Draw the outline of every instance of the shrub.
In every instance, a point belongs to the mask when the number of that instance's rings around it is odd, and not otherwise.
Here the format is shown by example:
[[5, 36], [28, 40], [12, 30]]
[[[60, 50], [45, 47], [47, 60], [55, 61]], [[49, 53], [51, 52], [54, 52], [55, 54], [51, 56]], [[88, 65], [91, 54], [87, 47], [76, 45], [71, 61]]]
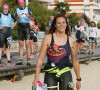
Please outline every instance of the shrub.
[[98, 29], [100, 29], [100, 20], [97, 24]]
[[56, 2], [55, 7], [56, 5], [55, 10], [60, 11], [64, 10], [68, 12], [69, 10], [70, 12], [69, 6], [70, 8], [70, 4], [69, 4], [66, 2], [67, 3], [61, 2], [58, 3], [57, 4]]
[[77, 13], [72, 13], [72, 14], [67, 16], [68, 20], [69, 18], [69, 22], [72, 28], [73, 27], [77, 24], [78, 20], [80, 20], [80, 18], [75, 14]]

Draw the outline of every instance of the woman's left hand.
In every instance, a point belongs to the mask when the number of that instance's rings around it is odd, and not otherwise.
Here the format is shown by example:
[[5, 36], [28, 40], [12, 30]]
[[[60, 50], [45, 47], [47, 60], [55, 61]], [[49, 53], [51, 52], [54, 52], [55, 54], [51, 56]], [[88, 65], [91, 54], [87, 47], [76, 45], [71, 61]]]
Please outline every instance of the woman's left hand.
[[81, 86], [81, 82], [79, 81], [77, 81], [76, 84], [76, 90], [80, 90]]
[[24, 14], [29, 17], [31, 16], [27, 13]]

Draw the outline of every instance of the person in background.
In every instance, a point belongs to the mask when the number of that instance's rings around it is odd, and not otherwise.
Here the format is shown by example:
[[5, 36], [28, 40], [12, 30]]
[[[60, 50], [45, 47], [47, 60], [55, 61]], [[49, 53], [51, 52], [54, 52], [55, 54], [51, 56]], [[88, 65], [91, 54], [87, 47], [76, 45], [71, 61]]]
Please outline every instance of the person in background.
[[[96, 27], [96, 23], [94, 21], [91, 22], [91, 26], [89, 27], [89, 30], [88, 30], [88, 37], [89, 37], [89, 52], [88, 52], [88, 55], [91, 55], [94, 54], [94, 49], [95, 49], [95, 42], [97, 39], [99, 35], [98, 28]], [[91, 52], [91, 49], [92, 49], [92, 52]], [[92, 48], [91, 47], [92, 47]]]
[[[31, 58], [34, 58], [34, 50], [33, 41], [35, 43], [36, 53], [36, 55], [39, 55], [38, 48], [37, 36], [39, 31], [39, 27], [36, 25], [35, 24], [36, 20], [35, 22], [35, 18], [34, 21], [30, 21], [30, 46], [31, 54]], [[26, 54], [25, 56], [27, 56]]]
[[34, 44], [35, 43], [36, 55], [39, 55], [38, 48], [38, 42], [37, 37], [38, 33], [40, 30], [38, 26], [37, 25], [36, 20], [34, 20], [34, 25], [36, 26], [33, 26], [34, 35], [33, 40]]
[[9, 13], [9, 7], [6, 3], [3, 7], [3, 13], [0, 13], [0, 67], [4, 66], [3, 65], [1, 62], [2, 52], [5, 45], [7, 60], [8, 60], [7, 65], [7, 66], [11, 66], [15, 65], [12, 61], [11, 63], [10, 56], [10, 49], [12, 41], [12, 30], [15, 26], [17, 23], [17, 22], [14, 17], [14, 16]]
[[[81, 25], [80, 26], [81, 32], [84, 32], [85, 34], [84, 30], [83, 21], [81, 21]], [[79, 48], [83, 49], [84, 48], [84, 44], [83, 44], [85, 41], [83, 38], [81, 42], [80, 41], [81, 47]]]
[[31, 20], [30, 23], [30, 28], [31, 26], [30, 35], [30, 41], [31, 53], [31, 58], [34, 58], [34, 48], [33, 43], [34, 41], [36, 51], [36, 55], [39, 55], [38, 48], [37, 36], [39, 31], [39, 28], [36, 24], [36, 20], [34, 19], [33, 23]]
[[[61, 12], [62, 15], [66, 16], [66, 12], [67, 11], [63, 10]], [[67, 23], [69, 24], [69, 19], [67, 19]]]
[[[66, 11], [64, 10], [63, 9], [60, 13], [65, 16], [66, 16]], [[70, 28], [70, 36], [71, 34], [71, 27], [69, 23], [69, 19], [67, 17], [67, 22]]]
[[33, 28], [35, 27], [34, 22], [32, 21], [30, 21], [30, 46], [31, 54], [31, 58], [34, 58], [34, 48], [33, 44], [34, 32]]
[[77, 49], [78, 52], [77, 52], [79, 55], [79, 50], [83, 48], [83, 44], [84, 40], [83, 41], [80, 37], [81, 32], [85, 32], [84, 31], [83, 23], [80, 21], [79, 20], [76, 26], [75, 25], [76, 35], [77, 43], [77, 47], [78, 51]]
[[50, 19], [47, 24], [46, 28], [45, 28], [47, 32], [48, 33], [53, 21], [54, 17], [54, 15], [52, 15], [51, 14]]
[[[59, 15], [56, 15], [52, 23], [51, 27], [49, 31], [49, 34], [44, 37], [41, 48], [38, 60], [37, 59], [36, 68], [35, 77], [33, 81], [33, 85], [35, 89], [36, 87], [37, 82], [39, 79], [39, 75], [42, 65], [45, 54], [47, 54], [47, 59], [48, 57], [47, 63], [44, 68], [45, 73], [44, 78], [44, 83], [47, 84], [48, 90], [57, 90], [57, 88], [59, 88], [59, 90], [69, 90], [69, 88], [73, 87], [72, 80], [72, 76], [70, 70], [70, 69], [72, 66], [72, 62], [73, 63], [73, 64], [77, 79], [76, 86], [77, 90], [80, 90], [81, 85], [80, 70], [79, 63], [77, 55], [77, 46], [76, 39], [70, 36], [70, 29], [65, 16], [61, 14], [57, 14]], [[70, 64], [69, 57], [71, 53], [72, 61]], [[59, 81], [59, 87], [56, 86]], [[71, 87], [69, 86], [70, 82], [72, 86]], [[71, 90], [73, 90], [72, 88]]]
[[18, 18], [18, 31], [19, 45], [19, 50], [20, 59], [17, 64], [16, 62], [16, 65], [23, 65], [23, 55], [24, 49], [23, 51], [24, 47], [24, 39], [25, 41], [26, 48], [27, 58], [27, 65], [31, 66], [29, 65], [31, 65], [30, 54], [30, 40], [29, 42], [30, 38], [30, 27], [29, 22], [30, 20], [33, 21], [33, 19], [34, 21], [32, 12], [29, 7], [25, 7], [24, 4], [24, 0], [18, 0], [19, 8], [16, 9], [14, 15], [17, 20]]

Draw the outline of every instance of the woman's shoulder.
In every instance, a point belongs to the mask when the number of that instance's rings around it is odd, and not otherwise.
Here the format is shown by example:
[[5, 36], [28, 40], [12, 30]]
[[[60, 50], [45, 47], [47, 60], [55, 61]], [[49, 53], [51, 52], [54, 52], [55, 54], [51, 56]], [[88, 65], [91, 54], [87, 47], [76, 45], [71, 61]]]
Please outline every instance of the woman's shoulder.
[[95, 27], [93, 28], [97, 29], [99, 28]]
[[84, 26], [80, 26], [81, 29], [84, 29]]
[[45, 35], [45, 38], [49, 38], [53, 35], [52, 34], [49, 34]]
[[45, 34], [44, 40], [48, 41], [47, 42], [51, 40], [51, 36], [53, 36], [51, 34], [47, 34], [46, 36]]
[[87, 29], [91, 30], [93, 28], [91, 26]]
[[99, 29], [96, 27], [91, 27], [91, 28], [95, 29]]

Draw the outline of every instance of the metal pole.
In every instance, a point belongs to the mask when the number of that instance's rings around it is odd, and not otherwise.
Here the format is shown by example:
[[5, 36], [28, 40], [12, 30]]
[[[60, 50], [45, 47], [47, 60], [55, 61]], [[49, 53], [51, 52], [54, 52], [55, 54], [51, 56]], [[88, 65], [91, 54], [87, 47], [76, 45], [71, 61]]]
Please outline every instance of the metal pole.
[[28, 6], [28, 0], [26, 0], [26, 6]]
[[84, 6], [84, 15], [85, 13], [85, 4]]

